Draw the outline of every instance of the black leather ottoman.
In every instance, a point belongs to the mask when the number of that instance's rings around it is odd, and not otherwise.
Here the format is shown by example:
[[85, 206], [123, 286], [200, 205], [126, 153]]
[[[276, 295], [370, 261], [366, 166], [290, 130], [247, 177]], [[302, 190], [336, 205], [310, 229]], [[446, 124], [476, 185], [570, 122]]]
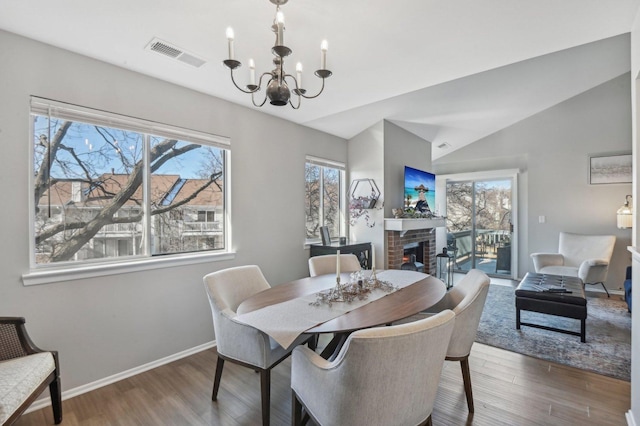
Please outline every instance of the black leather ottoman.
[[[576, 277], [532, 273], [527, 273], [515, 291], [516, 315], [516, 328], [520, 329], [522, 325], [579, 336], [582, 342], [586, 341], [585, 325], [587, 316], [587, 304], [582, 280]], [[533, 323], [521, 322], [520, 315], [520, 310], [531, 311], [581, 320], [581, 329], [580, 333], [573, 331], [556, 328]], [[553, 292], [563, 290], [567, 292]]]

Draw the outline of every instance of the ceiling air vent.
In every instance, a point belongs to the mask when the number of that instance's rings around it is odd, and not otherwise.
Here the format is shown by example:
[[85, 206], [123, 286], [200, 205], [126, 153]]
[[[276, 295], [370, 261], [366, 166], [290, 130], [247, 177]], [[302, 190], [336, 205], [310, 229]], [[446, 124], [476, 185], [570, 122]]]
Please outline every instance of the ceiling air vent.
[[436, 146], [441, 149], [446, 149], [450, 147], [451, 145], [449, 143], [445, 142], [439, 145]]
[[197, 56], [187, 52], [180, 48], [167, 42], [155, 38], [144, 48], [147, 50], [152, 51], [177, 60], [195, 67], [199, 67], [206, 63], [205, 60]]

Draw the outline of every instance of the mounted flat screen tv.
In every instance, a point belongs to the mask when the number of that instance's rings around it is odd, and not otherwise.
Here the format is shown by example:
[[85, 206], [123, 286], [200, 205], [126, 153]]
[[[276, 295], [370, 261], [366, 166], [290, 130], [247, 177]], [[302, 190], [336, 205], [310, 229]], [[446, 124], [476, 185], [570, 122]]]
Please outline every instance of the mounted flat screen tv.
[[405, 208], [411, 207], [423, 213], [435, 213], [435, 175], [428, 172], [405, 166], [404, 175], [404, 198]]

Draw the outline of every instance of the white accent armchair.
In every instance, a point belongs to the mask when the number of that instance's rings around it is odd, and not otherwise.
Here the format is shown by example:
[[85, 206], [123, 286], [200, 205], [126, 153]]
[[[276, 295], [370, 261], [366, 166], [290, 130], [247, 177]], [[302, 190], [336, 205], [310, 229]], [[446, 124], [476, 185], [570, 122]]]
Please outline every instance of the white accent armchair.
[[[328, 255], [314, 256], [309, 258], [308, 262], [310, 274], [311, 277], [333, 273], [336, 274], [336, 267], [337, 255], [333, 254]], [[361, 267], [357, 256], [353, 254], [340, 254], [341, 272], [352, 272], [359, 271]]]
[[400, 325], [359, 330], [350, 335], [334, 361], [327, 361], [304, 346], [293, 350], [291, 379], [293, 424], [301, 425], [302, 407], [319, 424], [324, 426], [341, 425], [431, 425], [431, 417], [446, 350], [454, 327], [455, 315], [452, 311], [444, 311], [434, 316], [423, 320]]
[[273, 367], [289, 356], [294, 347], [308, 340], [309, 336], [302, 334], [288, 349], [284, 349], [266, 334], [252, 327], [233, 321], [237, 308], [241, 302], [253, 295], [270, 287], [259, 267], [254, 265], [231, 268], [211, 273], [203, 278], [212, 312], [218, 357], [211, 400], [216, 401], [225, 360], [256, 370], [260, 373], [262, 408], [262, 419], [263, 425], [268, 425], [270, 420], [270, 372]]
[[609, 293], [604, 283], [607, 277], [609, 265], [616, 239], [614, 235], [585, 235], [563, 232], [559, 233], [559, 246], [558, 253], [531, 253], [535, 270], [538, 273], [579, 277], [586, 284], [601, 284], [609, 297]]

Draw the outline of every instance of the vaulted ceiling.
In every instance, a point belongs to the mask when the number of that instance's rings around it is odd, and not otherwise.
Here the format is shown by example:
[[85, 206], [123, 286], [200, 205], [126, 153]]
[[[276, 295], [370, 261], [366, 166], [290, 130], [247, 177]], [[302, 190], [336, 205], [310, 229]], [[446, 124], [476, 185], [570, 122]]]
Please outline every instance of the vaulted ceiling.
[[[629, 71], [629, 37], [615, 37], [630, 32], [640, 0], [406, 0], [398, 2], [375, 0], [291, 0], [281, 8], [286, 22], [285, 42], [294, 52], [285, 61], [286, 70], [294, 75], [296, 61], [304, 63], [304, 87], [314, 93], [321, 85], [312, 72], [320, 66], [320, 40], [329, 41], [328, 67], [333, 72], [321, 97], [303, 101], [300, 110], [266, 104], [260, 111], [348, 139], [384, 118], [433, 143], [434, 159]], [[274, 38], [271, 28], [276, 8], [269, 0], [111, 0], [107, 2], [63, 0], [0, 0], [0, 28], [252, 108], [250, 96], [239, 92], [230, 81], [229, 72], [221, 63], [227, 56], [226, 28], [231, 25], [235, 32], [235, 56], [245, 64], [236, 73], [240, 85], [248, 83], [248, 58], [255, 59], [257, 74], [273, 69], [271, 49]], [[198, 68], [144, 48], [156, 38], [206, 62]]]

